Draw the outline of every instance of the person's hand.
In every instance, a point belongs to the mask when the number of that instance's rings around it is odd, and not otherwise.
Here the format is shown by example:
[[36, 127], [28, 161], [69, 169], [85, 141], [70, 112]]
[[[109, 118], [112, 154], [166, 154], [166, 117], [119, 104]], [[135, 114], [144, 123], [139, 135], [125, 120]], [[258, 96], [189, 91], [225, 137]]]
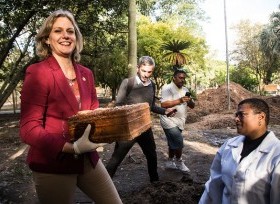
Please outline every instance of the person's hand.
[[177, 110], [173, 108], [167, 108], [165, 112], [165, 115], [169, 116], [167, 117], [172, 117], [176, 114]]
[[91, 128], [91, 126], [89, 123], [83, 134], [81, 138], [80, 138], [76, 141], [73, 143], [73, 147], [76, 154], [81, 154], [87, 152], [91, 152], [97, 149], [98, 147], [106, 145], [108, 143], [94, 143], [89, 140], [89, 136]]
[[189, 107], [192, 108], [194, 108], [195, 104], [194, 99], [193, 101], [192, 97], [186, 96], [182, 97], [180, 99], [180, 104], [184, 103], [185, 104]]
[[187, 103], [192, 100], [192, 98], [188, 96], [184, 96], [180, 98], [180, 103]]

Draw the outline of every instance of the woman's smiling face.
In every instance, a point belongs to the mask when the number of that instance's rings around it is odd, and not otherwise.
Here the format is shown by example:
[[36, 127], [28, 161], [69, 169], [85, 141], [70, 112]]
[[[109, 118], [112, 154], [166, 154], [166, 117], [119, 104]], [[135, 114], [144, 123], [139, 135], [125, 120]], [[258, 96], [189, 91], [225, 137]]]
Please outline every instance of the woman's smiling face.
[[52, 27], [52, 29], [46, 43], [50, 45], [52, 52], [52, 54], [57, 56], [64, 57], [71, 57], [72, 53], [76, 46], [76, 36], [74, 27], [71, 21], [66, 17], [60, 17], [58, 18], [57, 18]]

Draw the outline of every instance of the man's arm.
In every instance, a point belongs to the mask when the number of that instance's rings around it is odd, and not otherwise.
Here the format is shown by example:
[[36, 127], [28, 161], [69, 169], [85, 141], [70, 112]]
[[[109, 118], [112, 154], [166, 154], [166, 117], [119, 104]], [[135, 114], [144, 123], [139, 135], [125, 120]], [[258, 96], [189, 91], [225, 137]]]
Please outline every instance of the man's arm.
[[182, 102], [180, 98], [179, 99], [173, 100], [168, 100], [164, 102], [161, 103], [161, 107], [165, 108], [169, 108], [173, 107], [177, 105], [180, 105]]
[[151, 109], [152, 112], [163, 115], [164, 115], [166, 114], [170, 111], [166, 112], [167, 109], [161, 107], [156, 105], [157, 104], [153, 103]]
[[119, 88], [118, 93], [116, 99], [116, 106], [124, 105], [127, 93], [128, 78], [127, 80], [127, 78], [123, 80]]
[[177, 105], [179, 105], [183, 103], [187, 103], [188, 107], [190, 107], [192, 110], [195, 106], [195, 103], [193, 99], [192, 98], [188, 96], [186, 96], [173, 100], [167, 100], [161, 103], [161, 107], [166, 108], [171, 108]]

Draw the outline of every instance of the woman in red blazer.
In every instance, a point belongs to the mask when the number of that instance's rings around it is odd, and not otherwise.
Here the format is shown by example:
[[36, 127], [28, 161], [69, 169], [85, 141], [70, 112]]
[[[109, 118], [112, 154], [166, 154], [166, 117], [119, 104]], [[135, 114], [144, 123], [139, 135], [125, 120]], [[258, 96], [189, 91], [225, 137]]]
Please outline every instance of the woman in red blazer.
[[96, 109], [99, 105], [98, 101], [92, 71], [78, 63], [83, 45], [82, 42], [82, 36], [72, 14], [68, 11], [59, 10], [52, 13], [44, 22], [36, 37], [36, 45], [37, 53], [43, 60], [28, 67], [26, 71], [23, 87], [21, 93], [21, 105], [20, 136], [23, 141], [30, 146], [27, 159], [28, 164], [33, 173], [34, 182], [40, 203], [53, 204], [69, 204], [74, 202], [74, 197], [76, 185], [96, 203], [109, 204], [122, 203], [114, 185], [103, 164], [99, 158], [95, 148], [101, 145], [90, 142], [88, 138], [90, 127], [89, 125], [83, 135], [73, 145], [70, 141], [67, 122], [67, 118], [82, 110]]

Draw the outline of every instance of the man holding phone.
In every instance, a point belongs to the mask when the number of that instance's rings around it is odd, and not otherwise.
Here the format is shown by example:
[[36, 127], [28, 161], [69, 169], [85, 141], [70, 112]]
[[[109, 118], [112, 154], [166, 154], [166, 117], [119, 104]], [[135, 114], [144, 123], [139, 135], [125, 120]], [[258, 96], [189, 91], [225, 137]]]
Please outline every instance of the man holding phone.
[[163, 86], [162, 91], [161, 107], [166, 108], [172, 108], [176, 111], [171, 115], [174, 117], [168, 117], [168, 115], [160, 115], [160, 119], [161, 125], [164, 131], [167, 138], [168, 146], [168, 154], [169, 158], [165, 165], [166, 168], [173, 169], [178, 169], [186, 173], [190, 172], [189, 168], [185, 165], [182, 156], [182, 151], [184, 146], [183, 139], [182, 131], [184, 130], [187, 114], [187, 107], [191, 108], [195, 108], [195, 103], [191, 96], [189, 90], [185, 86], [186, 71], [177, 69], [173, 75], [173, 81], [169, 84]]

